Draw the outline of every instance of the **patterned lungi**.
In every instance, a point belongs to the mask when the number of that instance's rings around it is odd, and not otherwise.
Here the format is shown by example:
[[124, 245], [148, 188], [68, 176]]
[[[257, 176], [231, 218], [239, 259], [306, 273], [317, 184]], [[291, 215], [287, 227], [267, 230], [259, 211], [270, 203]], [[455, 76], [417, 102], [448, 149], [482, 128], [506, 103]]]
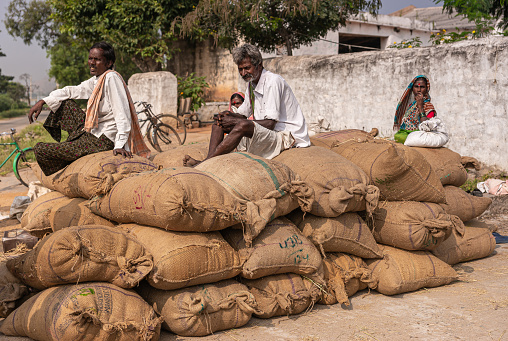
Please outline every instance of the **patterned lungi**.
[[67, 140], [63, 142], [53, 143], [37, 143], [34, 148], [36, 159], [43, 173], [48, 176], [62, 169], [74, 161], [86, 155], [114, 149], [114, 143], [103, 134], [98, 138], [92, 134], [83, 130], [86, 113], [72, 100], [65, 100], [61, 104], [58, 110], [49, 114], [43, 126], [57, 142], [61, 140], [61, 129], [69, 133]]

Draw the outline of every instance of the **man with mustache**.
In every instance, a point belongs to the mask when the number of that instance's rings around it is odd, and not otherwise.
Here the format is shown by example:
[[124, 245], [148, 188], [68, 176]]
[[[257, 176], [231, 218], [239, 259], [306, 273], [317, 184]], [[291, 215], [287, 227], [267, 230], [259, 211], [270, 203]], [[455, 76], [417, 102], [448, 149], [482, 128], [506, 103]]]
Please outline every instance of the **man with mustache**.
[[[234, 49], [232, 53], [234, 62], [237, 64], [240, 75], [248, 84], [244, 103], [238, 109], [238, 113], [227, 111], [222, 112], [214, 117], [215, 122], [212, 128], [208, 154], [205, 160], [220, 155], [226, 154], [234, 150], [245, 151], [269, 159], [273, 158], [278, 155], [284, 150], [294, 147], [309, 147], [310, 143], [305, 119], [298, 103], [290, 87], [282, 77], [264, 69], [262, 63], [262, 57], [260, 52], [254, 45], [245, 44]], [[186, 155], [183, 161], [184, 166], [193, 167], [201, 162]]]

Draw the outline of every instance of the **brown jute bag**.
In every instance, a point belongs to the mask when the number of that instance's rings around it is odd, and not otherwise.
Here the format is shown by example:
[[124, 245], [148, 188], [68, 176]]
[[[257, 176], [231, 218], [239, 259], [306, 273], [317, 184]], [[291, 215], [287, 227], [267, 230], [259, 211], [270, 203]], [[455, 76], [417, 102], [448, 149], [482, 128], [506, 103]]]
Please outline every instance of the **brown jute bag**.
[[28, 295], [29, 291], [28, 287], [22, 283], [19, 279], [12, 275], [6, 266], [6, 259], [0, 261], [0, 318], [5, 318], [16, 308], [18, 303], [20, 299]]
[[230, 229], [223, 231], [223, 235], [228, 242], [232, 245], [234, 249], [238, 250], [243, 263], [242, 276], [249, 279], [256, 279], [265, 276], [286, 273], [292, 273], [306, 275], [311, 275], [320, 269], [322, 259], [320, 253], [312, 243], [306, 238], [302, 234], [295, 225], [285, 218], [277, 218], [266, 226], [266, 228], [255, 238], [251, 247], [248, 248], [240, 230]]
[[457, 217], [446, 214], [443, 208], [439, 204], [411, 201], [382, 202], [374, 212], [373, 227], [373, 233], [375, 240], [379, 243], [407, 250], [433, 250], [456, 229], [462, 231], [463, 225]]
[[70, 283], [97, 281], [109, 282], [124, 288], [133, 288], [152, 270], [153, 264], [151, 255], [147, 253], [139, 242], [120, 229], [116, 228], [96, 225], [88, 226], [77, 226], [64, 229], [48, 235], [38, 243], [34, 249], [7, 261], [7, 267], [13, 274], [26, 284], [34, 288], [41, 290], [52, 286]]
[[[314, 196], [313, 190], [304, 182], [287, 166], [277, 161], [265, 159], [255, 155], [243, 152], [238, 152], [215, 157], [199, 164], [194, 168], [211, 176], [233, 195], [239, 199], [254, 202], [259, 209], [259, 214], [269, 221], [277, 217], [287, 214], [299, 206], [305, 213], [311, 209]], [[264, 226], [247, 225], [244, 229], [245, 239], [248, 244], [259, 234]]]
[[310, 309], [322, 296], [320, 288], [310, 281], [295, 274], [287, 273], [276, 275], [268, 276], [252, 280], [241, 280], [247, 286], [257, 302], [259, 312], [254, 313], [255, 316], [261, 318], [270, 318], [276, 316], [291, 315], [295, 315]]
[[376, 290], [381, 293], [387, 295], [394, 295], [417, 290], [426, 287], [435, 287], [448, 284], [458, 279], [458, 275], [453, 268], [427, 251], [407, 251], [383, 245], [381, 247], [384, 254], [384, 258], [380, 260], [365, 260], [372, 272], [372, 276], [377, 284]]
[[46, 232], [51, 232], [51, 225], [49, 217], [53, 208], [57, 204], [70, 200], [67, 196], [55, 191], [56, 192], [50, 192], [43, 195], [34, 200], [26, 209], [21, 218], [21, 227], [32, 234], [39, 236], [43, 236]]
[[316, 245], [321, 251], [323, 256], [326, 257], [325, 252], [341, 252], [351, 254], [363, 258], [381, 258], [382, 254], [369, 228], [365, 222], [358, 214], [353, 212], [345, 213], [337, 217], [331, 218], [318, 217], [311, 214], [307, 214], [303, 215], [302, 211], [296, 210], [285, 216], [289, 219], [302, 231], [303, 235]]
[[163, 168], [182, 167], [185, 155], [188, 155], [197, 160], [204, 160], [208, 154], [208, 142], [200, 142], [202, 143], [197, 143], [186, 145], [177, 146], [176, 148], [165, 151], [158, 154], [153, 158], [153, 162], [157, 165]]
[[246, 286], [233, 280], [227, 280], [211, 284], [206, 284], [177, 290], [165, 291], [156, 289], [147, 285], [141, 285], [138, 289], [139, 294], [159, 313], [164, 320], [162, 327], [178, 335], [185, 336], [204, 336], [218, 331], [241, 327], [249, 321], [253, 313], [257, 311], [257, 304], [253, 296]]
[[379, 188], [381, 198], [391, 201], [407, 200], [440, 203], [445, 203], [444, 189], [438, 177], [424, 157], [413, 148], [396, 143], [390, 143], [384, 140], [375, 140], [362, 142], [349, 141], [335, 144], [331, 149], [360, 167], [367, 175], [371, 183]]
[[462, 164], [461, 155], [445, 147], [435, 148], [411, 147], [421, 153], [430, 164], [443, 185], [461, 186], [467, 181], [467, 172]]
[[452, 265], [463, 262], [486, 257], [492, 254], [496, 245], [495, 239], [490, 230], [486, 228], [482, 228], [465, 226], [463, 233], [455, 231], [435, 249], [431, 252], [437, 257], [448, 264]]
[[151, 286], [164, 290], [172, 290], [195, 285], [215, 282], [237, 276], [242, 268], [238, 254], [224, 239], [219, 232], [197, 233], [176, 232], [135, 224], [126, 224], [119, 226], [126, 230], [138, 240], [153, 257], [154, 266], [147, 279]]
[[362, 211], [372, 212], [377, 205], [379, 196], [379, 189], [373, 185], [369, 185], [369, 180], [364, 171], [350, 161], [340, 155], [322, 147], [311, 146], [307, 148], [294, 148], [284, 151], [273, 159], [287, 165], [309, 186], [314, 189], [315, 199], [310, 211], [314, 215], [325, 217], [335, 217], [345, 212]]
[[485, 197], [479, 197], [471, 195], [462, 190], [461, 188], [453, 186], [445, 186], [446, 203], [440, 204], [447, 214], [458, 216], [463, 222], [476, 218], [488, 209], [492, 202], [492, 199]]
[[347, 129], [336, 131], [325, 132], [317, 134], [309, 138], [312, 144], [312, 145], [326, 148], [330, 149], [334, 143], [339, 142], [343, 142], [351, 140], [358, 140], [365, 141], [363, 140], [373, 139], [378, 133], [378, 129], [374, 128], [371, 132], [367, 132], [362, 130], [356, 129]]
[[34, 165], [33, 170], [38, 178], [45, 187], [55, 190], [69, 197], [80, 197], [88, 199], [94, 196], [107, 193], [117, 181], [133, 173], [155, 170], [158, 168], [155, 164], [146, 158], [135, 155], [131, 158], [126, 157], [119, 155], [114, 156], [112, 151], [106, 151], [87, 155], [78, 159], [60, 171], [46, 177], [38, 165]]
[[349, 307], [350, 304], [349, 297], [359, 291], [368, 288], [375, 288], [376, 283], [372, 276], [372, 271], [368, 268], [366, 263], [359, 257], [343, 253], [327, 253], [327, 257], [323, 261], [324, 273], [324, 277], [327, 284], [327, 292], [319, 302], [322, 304], [334, 304], [339, 303]]
[[62, 340], [96, 340], [101, 341], [124, 340], [135, 340], [146, 341], [159, 339], [161, 318], [157, 317], [153, 309], [137, 294], [133, 291], [123, 289], [111, 284], [94, 282], [72, 285], [57, 286], [42, 291], [25, 302], [5, 319], [0, 329], [3, 334], [11, 336], [25, 336], [35, 340], [47, 341]]
[[260, 215], [261, 210], [254, 202], [238, 199], [232, 195], [210, 175], [194, 168], [181, 167], [160, 169], [159, 171], [143, 173], [131, 176], [118, 182], [107, 195], [94, 198], [90, 201], [89, 207], [94, 213], [111, 220], [121, 223], [134, 223], [158, 227], [168, 230], [186, 232], [206, 232], [220, 230], [238, 223], [244, 223], [246, 227], [251, 225], [261, 229], [265, 226], [268, 218]]

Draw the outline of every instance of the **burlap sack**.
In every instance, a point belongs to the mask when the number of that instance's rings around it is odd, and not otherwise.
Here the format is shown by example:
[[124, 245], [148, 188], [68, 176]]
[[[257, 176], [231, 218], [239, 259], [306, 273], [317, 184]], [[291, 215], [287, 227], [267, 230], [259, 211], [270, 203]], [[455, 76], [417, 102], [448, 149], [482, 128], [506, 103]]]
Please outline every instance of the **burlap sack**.
[[374, 140], [366, 142], [349, 141], [335, 144], [332, 149], [357, 165], [366, 172], [371, 184], [375, 185], [379, 188], [381, 198], [391, 201], [405, 200], [441, 203], [445, 202], [444, 189], [438, 177], [424, 157], [413, 148], [396, 143], [389, 143], [383, 140]]
[[321, 250], [323, 256], [326, 257], [325, 252], [342, 252], [354, 255], [363, 258], [381, 258], [382, 254], [369, 228], [362, 218], [357, 213], [346, 213], [334, 218], [325, 218], [307, 214], [303, 218], [303, 213], [296, 210], [285, 217], [292, 221], [309, 240]]
[[491, 231], [487, 228], [470, 227], [465, 226], [462, 234], [457, 231], [455, 231], [434, 250], [431, 252], [437, 257], [448, 264], [452, 265], [463, 262], [486, 257], [492, 254], [496, 246], [496, 241]]
[[327, 292], [319, 302], [322, 304], [334, 304], [339, 303], [349, 307], [350, 304], [349, 297], [355, 294], [355, 293], [368, 287], [375, 288], [377, 282], [372, 279], [372, 271], [368, 268], [366, 263], [359, 257], [343, 253], [327, 253], [327, 257], [323, 260], [324, 274], [325, 280], [327, 284]]
[[256, 279], [265, 276], [286, 273], [292, 273], [306, 275], [311, 275], [318, 271], [321, 265], [322, 260], [319, 252], [313, 244], [306, 238], [302, 234], [295, 225], [285, 218], [279, 218], [266, 225], [266, 228], [254, 239], [252, 247], [247, 247], [240, 230], [230, 229], [223, 231], [223, 235], [228, 242], [232, 245], [234, 249], [238, 250], [243, 263], [242, 276], [249, 279]]
[[25, 302], [13, 313], [6, 318], [0, 329], [3, 334], [14, 336], [26, 336], [36, 340], [46, 341], [63, 340], [97, 340], [101, 341], [120, 340], [159, 340], [161, 318], [157, 317], [153, 309], [141, 297], [131, 290], [126, 290], [108, 283], [83, 283], [53, 287], [37, 294]]
[[[112, 222], [95, 214], [86, 206], [87, 200], [80, 198], [69, 198], [64, 195], [62, 200], [59, 196], [55, 201], [44, 196], [39, 198], [44, 200], [40, 204], [38, 199], [29, 206], [30, 212], [25, 219], [22, 216], [22, 227], [33, 235], [42, 238], [46, 233], [55, 232], [64, 228], [72, 226], [97, 225], [108, 226], [115, 226]], [[24, 227], [23, 222], [28, 222]], [[35, 215], [35, 219], [30, 218]], [[50, 194], [59, 192], [51, 192]], [[33, 204], [34, 208], [30, 208]]]
[[479, 197], [471, 195], [462, 190], [461, 188], [453, 186], [445, 186], [446, 203], [440, 204], [447, 214], [458, 216], [464, 222], [475, 218], [479, 216], [488, 209], [492, 202], [492, 199], [485, 197]]
[[20, 299], [28, 295], [29, 291], [28, 287], [23, 284], [20, 280], [10, 273], [6, 266], [6, 259], [0, 260], [0, 318], [5, 318], [16, 308], [18, 303]]
[[12, 273], [26, 284], [37, 289], [42, 289], [61, 284], [97, 281], [109, 282], [124, 288], [131, 288], [139, 283], [153, 269], [152, 256], [146, 252], [140, 243], [120, 229], [116, 228], [94, 225], [87, 226], [77, 226], [64, 229], [47, 236], [38, 243], [35, 248], [22, 255], [7, 261], [7, 267]]
[[185, 155], [188, 155], [197, 160], [204, 160], [208, 154], [208, 149], [209, 143], [207, 142], [178, 146], [176, 148], [165, 151], [158, 154], [153, 158], [153, 162], [157, 165], [163, 168], [182, 167]]
[[45, 187], [55, 190], [69, 197], [80, 197], [88, 199], [96, 195], [107, 193], [117, 181], [133, 173], [155, 170], [158, 168], [155, 164], [146, 158], [135, 155], [131, 158], [125, 157], [118, 155], [114, 156], [112, 151], [105, 151], [103, 152], [87, 155], [75, 161], [60, 171], [49, 176], [45, 176], [38, 165], [34, 165], [32, 168], [37, 177]]
[[460, 154], [456, 153], [449, 149], [444, 147], [438, 148], [434, 148], [412, 147], [424, 156], [427, 161], [428, 161], [443, 185], [461, 186], [467, 181], [467, 170], [463, 167]]
[[253, 280], [242, 280], [242, 283], [246, 285], [256, 300], [259, 312], [253, 314], [260, 318], [270, 318], [276, 316], [291, 315], [295, 315], [310, 309], [321, 297], [321, 290], [314, 283], [295, 274], [288, 273], [284, 274], [269, 276]]
[[[263, 158], [249, 153], [240, 152], [238, 153], [231, 153], [212, 158], [199, 164], [195, 168], [211, 176], [221, 184], [232, 194], [239, 199], [254, 202], [259, 209], [259, 214], [267, 221], [286, 214], [300, 206], [302, 210], [307, 212], [311, 209], [314, 198], [313, 190], [305, 183], [287, 166], [279, 162]], [[244, 237], [248, 244], [259, 234], [264, 226], [261, 224], [244, 227]]]
[[111, 220], [121, 223], [135, 223], [152, 226], [174, 231], [189, 232], [206, 232], [220, 230], [238, 223], [243, 223], [247, 226], [253, 226], [261, 229], [266, 225], [267, 219], [258, 213], [263, 210], [252, 202], [238, 199], [232, 195], [210, 175], [194, 168], [181, 167], [162, 169], [158, 171], [143, 173], [131, 176], [118, 182], [107, 195], [94, 198], [90, 201], [89, 207], [94, 213]]
[[65, 202], [70, 199], [66, 196], [56, 191], [54, 192], [50, 192], [39, 197], [28, 206], [21, 218], [21, 227], [32, 234], [39, 236], [43, 236], [46, 232], [51, 232], [50, 214], [52, 209], [61, 202]]
[[379, 189], [375, 186], [369, 184], [369, 180], [363, 170], [342, 156], [322, 147], [311, 146], [307, 148], [294, 148], [284, 151], [274, 159], [287, 165], [309, 186], [314, 189], [315, 199], [310, 212], [315, 215], [325, 217], [335, 217], [345, 212], [362, 211], [372, 212], [377, 205], [379, 196]]
[[153, 257], [154, 267], [147, 278], [150, 285], [156, 288], [166, 290], [172, 290], [200, 284], [211, 283], [234, 277], [240, 273], [242, 268], [238, 254], [224, 239], [219, 232], [199, 233], [173, 232], [136, 224], [120, 225], [137, 239]]
[[334, 143], [339, 142], [343, 142], [351, 140], [357, 141], [359, 140], [364, 141], [372, 138], [377, 135], [378, 131], [375, 127], [370, 133], [362, 130], [354, 129], [348, 129], [336, 131], [325, 132], [317, 134], [309, 138], [312, 144], [312, 145], [326, 148], [330, 149]]
[[141, 285], [138, 289], [139, 294], [161, 315], [164, 320], [162, 327], [176, 334], [184, 336], [204, 336], [217, 331], [241, 327], [249, 321], [253, 313], [257, 311], [257, 305], [255, 299], [246, 286], [233, 280], [227, 280], [216, 283], [196, 286], [183, 289], [168, 291], [159, 290], [146, 285]]
[[377, 284], [376, 290], [381, 293], [387, 295], [394, 295], [417, 290], [421, 288], [435, 287], [448, 284], [458, 279], [458, 275], [452, 267], [439, 259], [427, 251], [407, 251], [383, 245], [381, 247], [384, 254], [384, 258], [380, 260], [365, 260], [372, 272], [372, 276]]
[[461, 230], [463, 226], [457, 217], [446, 214], [443, 208], [437, 204], [421, 202], [407, 201], [400, 201], [398, 202], [387, 202], [381, 203], [374, 213], [373, 225], [373, 233], [375, 240], [379, 243], [407, 250], [433, 250], [456, 229]]

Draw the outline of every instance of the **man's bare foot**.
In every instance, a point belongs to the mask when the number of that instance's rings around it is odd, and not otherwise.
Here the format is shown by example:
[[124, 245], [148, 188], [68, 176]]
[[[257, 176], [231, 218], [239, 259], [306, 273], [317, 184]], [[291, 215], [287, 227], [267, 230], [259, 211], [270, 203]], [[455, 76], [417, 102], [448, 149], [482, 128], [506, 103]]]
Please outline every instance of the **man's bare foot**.
[[183, 160], [183, 165], [186, 167], [193, 167], [201, 163], [203, 161], [200, 161], [196, 160], [188, 155], [185, 155], [184, 159]]

